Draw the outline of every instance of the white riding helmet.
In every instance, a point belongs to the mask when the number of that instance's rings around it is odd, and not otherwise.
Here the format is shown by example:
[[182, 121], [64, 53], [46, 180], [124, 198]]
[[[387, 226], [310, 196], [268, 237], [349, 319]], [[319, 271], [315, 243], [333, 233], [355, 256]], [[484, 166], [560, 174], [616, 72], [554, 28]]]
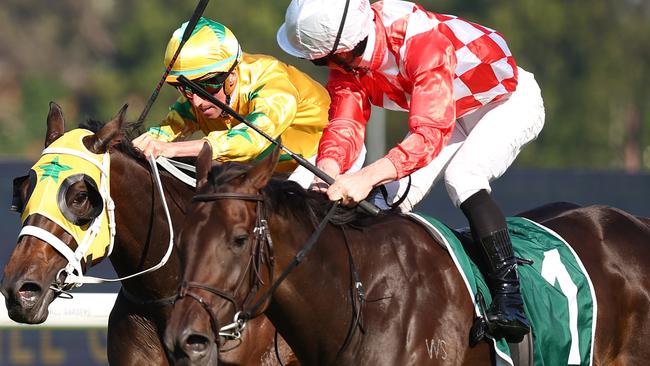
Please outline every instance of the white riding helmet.
[[345, 52], [353, 49], [356, 45], [367, 37], [372, 29], [373, 15], [369, 0], [292, 0], [286, 11], [285, 22], [279, 29], [277, 35], [277, 42], [284, 51], [294, 56], [311, 60], [319, 59], [333, 53]]

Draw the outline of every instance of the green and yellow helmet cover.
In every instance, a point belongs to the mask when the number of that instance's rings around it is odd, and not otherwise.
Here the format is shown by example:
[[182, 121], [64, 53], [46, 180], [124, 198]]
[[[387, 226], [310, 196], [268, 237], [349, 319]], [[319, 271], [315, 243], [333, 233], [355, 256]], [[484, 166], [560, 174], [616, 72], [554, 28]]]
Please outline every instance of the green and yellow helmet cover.
[[[100, 166], [104, 165], [104, 159], [110, 159], [106, 154], [96, 154], [90, 151], [83, 145], [82, 138], [93, 134], [89, 130], [77, 129], [68, 132], [48, 146], [45, 152], [32, 168], [36, 177], [34, 186], [22, 213], [21, 218], [23, 226], [30, 215], [37, 214], [43, 215], [60, 226], [76, 240], [77, 245], [80, 245], [90, 227], [90, 224], [81, 225], [75, 224], [65, 212], [61, 205], [61, 192], [65, 190], [66, 186], [80, 179], [84, 179], [86, 183], [97, 187], [101, 185], [102, 170], [95, 164], [90, 161], [74, 155], [56, 153], [47, 153], [47, 150], [63, 148], [76, 151], [93, 160]], [[110, 243], [109, 220], [103, 197], [98, 219], [101, 221], [99, 232], [93, 239], [83, 257], [96, 259], [104, 257], [107, 253]], [[106, 171], [105, 191], [109, 196], [108, 171]]]
[[[227, 72], [237, 63], [241, 60], [242, 55], [239, 43], [232, 31], [220, 23], [201, 17], [187, 42], [183, 46], [166, 80], [170, 83], [176, 83], [179, 76], [183, 75], [192, 80], [202, 79], [204, 76], [216, 73]], [[167, 46], [165, 54], [165, 67], [169, 65], [180, 44], [182, 36], [188, 24], [187, 22], [174, 32]]]

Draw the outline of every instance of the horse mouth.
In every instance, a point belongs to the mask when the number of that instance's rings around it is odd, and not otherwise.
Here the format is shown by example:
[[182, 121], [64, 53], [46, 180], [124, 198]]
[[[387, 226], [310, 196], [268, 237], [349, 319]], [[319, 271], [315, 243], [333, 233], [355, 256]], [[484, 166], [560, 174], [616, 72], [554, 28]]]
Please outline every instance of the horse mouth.
[[5, 301], [9, 318], [17, 322], [28, 324], [39, 324], [44, 322], [47, 318], [49, 314], [48, 308], [50, 303], [55, 299], [55, 292], [48, 288], [43, 292], [40, 286], [34, 283], [24, 283], [15, 293], [9, 296], [5, 295]]
[[[193, 302], [186, 304], [187, 298], [183, 298], [176, 302], [168, 319], [164, 337], [164, 343], [170, 359], [173, 360], [175, 365], [190, 365], [194, 366], [205, 365], [217, 365], [219, 363], [219, 350], [218, 345], [214, 340], [214, 336], [212, 330], [205, 325], [210, 323], [210, 319], [206, 317], [204, 313], [198, 313], [191, 310], [199, 310], [201, 309], [197, 303]], [[181, 307], [184, 304], [189, 305], [189, 308]]]
[[181, 341], [177, 341], [174, 345], [167, 344], [168, 355], [175, 361], [175, 365], [199, 366], [208, 365], [217, 365], [219, 362], [219, 352], [217, 346], [205, 337], [196, 335], [189, 335]]

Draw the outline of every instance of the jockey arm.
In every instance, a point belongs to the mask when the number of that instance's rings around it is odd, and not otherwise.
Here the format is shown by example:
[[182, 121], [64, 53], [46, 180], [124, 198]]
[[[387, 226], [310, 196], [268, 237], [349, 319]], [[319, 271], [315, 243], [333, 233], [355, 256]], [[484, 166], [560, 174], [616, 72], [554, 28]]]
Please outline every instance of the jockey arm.
[[170, 108], [169, 112], [159, 127], [152, 127], [147, 132], [150, 136], [159, 141], [170, 142], [189, 137], [198, 130], [197, 120], [190, 102], [184, 97], [184, 96], [180, 96], [177, 100]]
[[[409, 118], [410, 135], [384, 157], [357, 172], [340, 177], [327, 191], [331, 200], [343, 199], [344, 203], [352, 204], [366, 198], [372, 188], [407, 175], [431, 162], [450, 138], [455, 122], [455, 104], [453, 96], [453, 78], [456, 61], [452, 44], [447, 41], [435, 39], [432, 43], [431, 34], [425, 33], [411, 39], [405, 55], [405, 71], [413, 86]], [[367, 97], [361, 100], [362, 93], [342, 93], [348, 97], [344, 104], [337, 98], [338, 94], [333, 97], [333, 119], [328, 126], [328, 133], [323, 135], [323, 139], [339, 136], [343, 139], [352, 141], [355, 146], [363, 141], [363, 133], [367, 117], [360, 122], [353, 116], [359, 116], [359, 106], [363, 106], [368, 113]], [[333, 162], [338, 158], [340, 170], [344, 172], [354, 155], [342, 153], [336, 154], [328, 153], [321, 155], [323, 148], [334, 144], [326, 141], [322, 141], [319, 153], [320, 166], [332, 169]], [[340, 118], [347, 111], [340, 111], [344, 105], [353, 110], [347, 112], [350, 117], [344, 119]], [[350, 128], [346, 129], [341, 120], [349, 121], [348, 126], [358, 127], [356, 130]], [[337, 86], [333, 85], [329, 89], [337, 91]], [[340, 147], [345, 148], [345, 144], [337, 142]]]
[[430, 163], [439, 153], [451, 136], [455, 124], [456, 114], [453, 87], [454, 71], [456, 67], [456, 59], [453, 46], [449, 41], [437, 32], [425, 32], [409, 40], [404, 58], [404, 66], [406, 75], [412, 82], [413, 86], [408, 123], [410, 134], [399, 144], [388, 152], [386, 158], [392, 162], [397, 171], [397, 179], [401, 178]]
[[170, 110], [166, 117], [159, 126], [150, 128], [143, 134], [133, 140], [133, 145], [142, 150], [145, 155], [152, 154], [156, 157], [161, 156], [172, 157], [197, 156], [204, 142], [200, 141], [184, 141], [176, 142], [176, 140], [183, 139], [188, 137], [198, 130], [198, 124], [191, 104], [185, 97], [181, 96], [170, 108]]
[[[176, 139], [190, 135], [198, 129], [198, 125], [195, 121], [194, 109], [187, 103], [189, 109], [177, 108], [185, 104], [176, 103], [164, 123], [160, 127], [152, 128], [145, 134], [134, 140], [135, 146], [147, 144], [143, 139], [155, 139], [151, 145], [155, 144], [154, 155], [162, 155], [167, 157], [188, 156], [197, 156], [206, 140], [211, 145], [213, 152], [213, 159], [221, 161], [249, 161], [255, 158], [267, 148], [270, 143], [264, 138], [244, 124], [239, 124], [228, 130], [211, 131], [202, 139], [198, 140], [174, 142], [170, 144], [165, 142], [172, 142]], [[274, 75], [259, 82], [246, 97], [249, 113], [244, 117], [249, 121], [259, 127], [274, 138], [279, 137], [291, 124], [296, 115], [297, 107], [298, 93], [293, 85], [282, 75]]]
[[[257, 84], [251, 87], [251, 91], [246, 98], [249, 112], [244, 118], [258, 127], [276, 140], [292, 123], [296, 115], [298, 104], [298, 92], [283, 74], [275, 74], [268, 78], [259, 80]], [[270, 142], [262, 136], [244, 124], [239, 124], [228, 130], [211, 132], [204, 139], [209, 142], [213, 150], [213, 159], [221, 161], [250, 161], [257, 157], [269, 146]]]
[[196, 141], [190, 141], [174, 142], [178, 139], [182, 139], [190, 136], [199, 128], [190, 102], [184, 97], [180, 97], [169, 109], [167, 116], [159, 126], [150, 128], [144, 133], [133, 140], [133, 145], [142, 151], [146, 157], [151, 153], [154, 157], [163, 156], [167, 157], [190, 156], [197, 156], [203, 144], [197, 144]]
[[332, 99], [329, 112], [329, 122], [325, 128], [319, 144], [317, 165], [327, 173], [334, 178], [349, 169], [360, 153], [364, 144], [365, 126], [370, 116], [371, 106], [365, 90], [352, 75], [335, 69], [331, 70], [327, 87]]

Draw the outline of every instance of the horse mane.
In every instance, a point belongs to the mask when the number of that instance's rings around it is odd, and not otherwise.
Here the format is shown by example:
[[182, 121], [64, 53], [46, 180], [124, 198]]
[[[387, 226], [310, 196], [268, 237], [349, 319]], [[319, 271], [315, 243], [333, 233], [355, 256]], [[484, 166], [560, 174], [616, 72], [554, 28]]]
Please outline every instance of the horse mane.
[[[134, 145], [131, 143], [132, 137], [138, 132], [133, 129], [133, 124], [125, 124], [121, 131], [122, 138], [118, 144], [112, 146], [112, 147], [133, 159], [141, 163], [147, 163], [147, 159], [140, 150], [136, 149]], [[106, 123], [90, 118], [85, 121], [81, 122], [78, 127], [84, 129], [86, 129], [96, 134]]]
[[[262, 191], [268, 209], [281, 215], [314, 227], [325, 217], [332, 204], [323, 193], [305, 189], [295, 182], [288, 180], [286, 174], [276, 174]], [[208, 175], [208, 182], [215, 187], [220, 187], [246, 174], [251, 165], [234, 162], [230, 162], [213, 166]], [[368, 215], [354, 208], [338, 207], [330, 222], [335, 225], [346, 225], [352, 227], [364, 227], [369, 224]]]

